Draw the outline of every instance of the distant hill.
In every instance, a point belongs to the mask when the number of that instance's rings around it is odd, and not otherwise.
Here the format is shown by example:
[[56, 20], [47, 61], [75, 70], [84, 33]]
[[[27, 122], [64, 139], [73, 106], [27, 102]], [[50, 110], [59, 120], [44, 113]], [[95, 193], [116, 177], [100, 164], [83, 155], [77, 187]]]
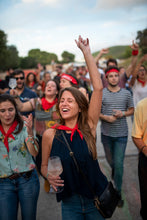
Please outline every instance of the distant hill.
[[[107, 58], [111, 57], [117, 59], [125, 59], [130, 56], [131, 56], [131, 50], [129, 46], [125, 45], [126, 46], [115, 46], [109, 47], [109, 53], [105, 55], [103, 55], [103, 57], [107, 57]], [[100, 52], [100, 51], [98, 51], [92, 54], [94, 57]], [[127, 53], [128, 55], [126, 58]]]

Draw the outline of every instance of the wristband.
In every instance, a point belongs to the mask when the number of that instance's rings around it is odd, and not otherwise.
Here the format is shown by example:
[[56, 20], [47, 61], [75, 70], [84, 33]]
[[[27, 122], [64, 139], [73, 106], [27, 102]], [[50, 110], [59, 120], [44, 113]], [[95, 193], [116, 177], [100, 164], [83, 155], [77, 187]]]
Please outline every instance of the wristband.
[[137, 56], [139, 52], [138, 50], [132, 50], [132, 56]]
[[145, 145], [141, 147], [140, 152], [142, 152], [145, 147], [147, 147], [146, 145]]
[[125, 117], [125, 111], [122, 111], [123, 117]]

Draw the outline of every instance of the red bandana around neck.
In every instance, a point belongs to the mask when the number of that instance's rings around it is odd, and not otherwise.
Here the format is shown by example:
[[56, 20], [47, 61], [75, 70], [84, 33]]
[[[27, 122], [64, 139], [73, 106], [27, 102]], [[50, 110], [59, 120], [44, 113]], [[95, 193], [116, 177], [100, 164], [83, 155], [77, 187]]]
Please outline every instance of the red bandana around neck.
[[66, 126], [62, 125], [59, 125], [56, 124], [50, 128], [60, 129], [58, 130], [62, 130], [73, 131], [71, 133], [70, 140], [72, 141], [73, 140], [73, 136], [76, 130], [79, 134], [81, 139], [83, 140], [83, 136], [81, 132], [78, 128], [78, 124], [76, 124], [74, 128], [70, 128]]
[[8, 139], [10, 137], [15, 140], [14, 136], [12, 134], [16, 127], [18, 123], [16, 120], [15, 120], [7, 132], [6, 134], [1, 124], [0, 125], [0, 129], [1, 133], [5, 136], [4, 139], [4, 144], [6, 147], [8, 152], [9, 152], [9, 148]]
[[139, 79], [137, 79], [139, 83], [140, 82], [144, 88], [144, 85], [145, 87], [146, 81], [143, 81]]
[[56, 99], [52, 102], [48, 102], [44, 97], [41, 99], [42, 104], [42, 108], [45, 110], [47, 110], [53, 107], [57, 102], [57, 98], [54, 98]]

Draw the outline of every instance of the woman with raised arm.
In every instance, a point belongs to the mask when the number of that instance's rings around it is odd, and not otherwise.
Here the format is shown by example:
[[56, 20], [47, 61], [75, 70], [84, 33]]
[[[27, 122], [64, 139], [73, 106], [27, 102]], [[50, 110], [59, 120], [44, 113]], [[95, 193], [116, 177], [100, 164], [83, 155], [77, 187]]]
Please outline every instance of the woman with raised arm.
[[[32, 156], [37, 156], [39, 147], [34, 135], [33, 136], [32, 121], [32, 115], [30, 114], [27, 119], [24, 115], [22, 119], [18, 112], [15, 100], [11, 96], [7, 94], [0, 95], [0, 220], [17, 220], [18, 208], [20, 202], [21, 213], [22, 219], [26, 219], [36, 220], [37, 204], [40, 189], [40, 185], [37, 173], [35, 169], [35, 165]], [[25, 124], [23, 120], [23, 118], [25, 120]]]
[[[83, 53], [90, 75], [93, 86], [93, 91], [89, 105], [86, 98], [77, 88], [71, 87], [61, 90], [58, 100], [57, 107], [60, 117], [60, 125], [56, 125], [44, 132], [42, 143], [42, 163], [41, 170], [43, 175], [48, 178], [49, 183], [50, 183], [56, 192], [58, 186], [63, 187], [63, 191], [57, 194], [57, 202], [62, 201], [62, 220], [77, 219], [87, 219], [104, 219], [93, 203], [93, 196], [84, 180], [78, 172], [72, 157], [70, 156], [69, 151], [63, 136], [63, 133], [68, 142], [80, 167], [88, 179], [96, 195], [100, 195], [106, 187], [108, 183], [106, 178], [101, 171], [97, 160], [96, 143], [96, 129], [101, 109], [102, 95], [102, 88], [103, 90], [101, 79], [92, 55], [90, 51], [89, 43], [89, 39], [83, 40], [80, 35], [76, 43]], [[63, 171], [61, 176], [53, 176], [48, 174], [48, 159], [52, 156], [59, 156], [63, 166]]]

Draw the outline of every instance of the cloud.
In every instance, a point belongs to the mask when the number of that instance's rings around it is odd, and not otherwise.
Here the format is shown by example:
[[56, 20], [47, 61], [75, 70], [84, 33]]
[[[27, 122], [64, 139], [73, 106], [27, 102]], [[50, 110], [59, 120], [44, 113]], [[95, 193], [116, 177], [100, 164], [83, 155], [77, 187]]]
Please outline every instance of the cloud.
[[61, 4], [62, 0], [22, 0], [22, 4], [35, 4], [36, 7], [37, 5], [40, 6], [47, 6], [45, 5], [53, 7], [57, 7]]
[[115, 0], [107, 1], [109, 0], [97, 0], [96, 7], [96, 9], [110, 9], [123, 8], [121, 7], [126, 8], [131, 7], [131, 8], [135, 6], [146, 4], [146, 0], [125, 0], [121, 1]]

